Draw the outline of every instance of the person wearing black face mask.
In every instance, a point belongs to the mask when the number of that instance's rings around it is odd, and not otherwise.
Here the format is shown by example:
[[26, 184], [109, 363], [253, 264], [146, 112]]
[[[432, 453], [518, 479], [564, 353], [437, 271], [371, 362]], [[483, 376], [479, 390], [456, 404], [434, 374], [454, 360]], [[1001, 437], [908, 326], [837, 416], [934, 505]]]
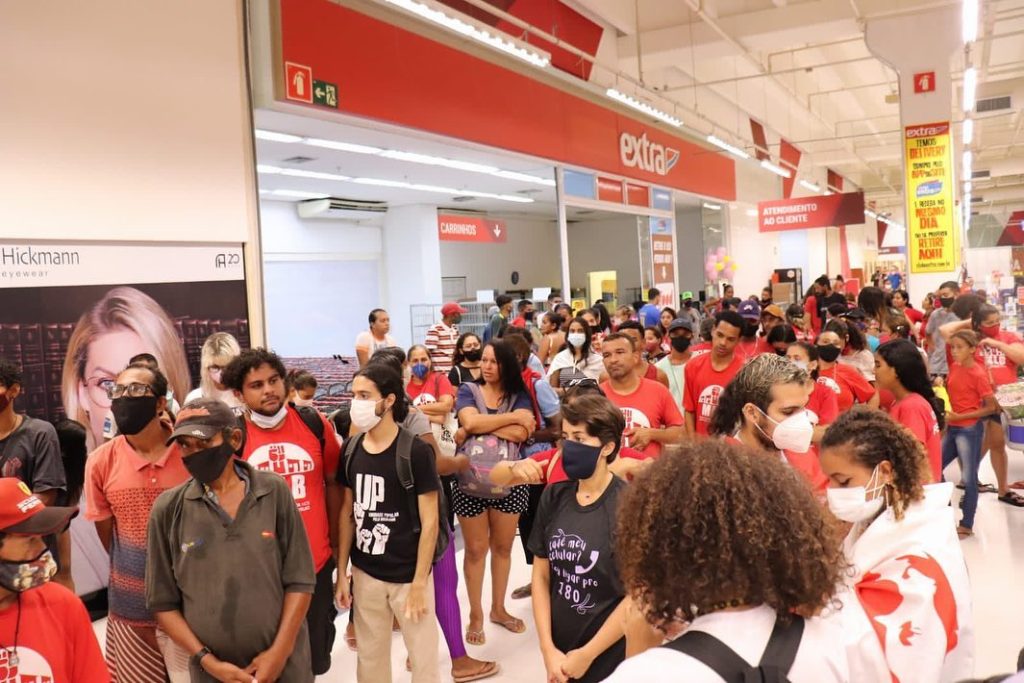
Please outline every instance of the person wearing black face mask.
[[448, 376], [450, 384], [455, 388], [465, 382], [478, 382], [481, 375], [482, 343], [479, 337], [473, 333], [464, 333], [458, 338], [453, 358], [453, 366]]
[[603, 681], [625, 659], [624, 620], [627, 603], [618, 575], [614, 550], [614, 526], [618, 502], [627, 484], [610, 472], [607, 465], [617, 456], [625, 426], [624, 417], [612, 402], [600, 395], [586, 394], [572, 398], [562, 407], [562, 461], [569, 481], [552, 484], [543, 493], [528, 546], [535, 555], [532, 584], [533, 613], [548, 680]]
[[86, 609], [73, 592], [51, 581], [56, 571], [56, 565], [42, 538], [66, 530], [77, 509], [72, 507], [47, 507], [19, 478], [0, 478], [0, 671], [10, 675], [9, 681], [59, 681], [69, 683], [110, 683], [111, 677], [103, 658]]
[[[160, 496], [150, 515], [145, 574], [146, 602], [164, 631], [189, 655], [190, 680], [275, 680], [313, 683], [310, 646], [305, 617], [316, 583], [313, 560], [302, 519], [285, 479], [273, 472], [258, 470], [233, 456], [242, 444], [242, 432], [230, 407], [217, 399], [198, 399], [184, 405], [168, 442], [178, 444], [191, 479]], [[222, 615], [231, 612], [230, 628], [225, 628]]]
[[936, 307], [929, 316], [925, 331], [930, 341], [929, 366], [933, 378], [945, 378], [949, 371], [948, 360], [946, 350], [946, 341], [940, 330], [941, 326], [960, 320], [951, 309], [956, 297], [959, 293], [959, 284], [953, 281], [946, 281], [939, 287], [936, 300]]
[[670, 346], [670, 353], [656, 363], [656, 367], [665, 373], [669, 381], [669, 389], [678, 407], [682, 410], [684, 382], [684, 367], [691, 357], [690, 348], [694, 334], [694, 328], [690, 318], [677, 318], [669, 324], [668, 331]]
[[108, 392], [119, 435], [96, 449], [87, 460], [85, 478], [85, 518], [94, 522], [101, 541], [110, 554], [112, 580], [109, 591], [109, 610], [105, 653], [118, 681], [160, 682], [174, 673], [176, 652], [164, 634], [158, 630], [156, 619], [145, 607], [143, 569], [138, 560], [145, 552], [147, 523], [153, 503], [162, 492], [189, 479], [178, 446], [166, 444], [172, 427], [160, 417], [166, 410], [168, 381], [161, 371], [144, 364], [132, 364], [120, 373]]

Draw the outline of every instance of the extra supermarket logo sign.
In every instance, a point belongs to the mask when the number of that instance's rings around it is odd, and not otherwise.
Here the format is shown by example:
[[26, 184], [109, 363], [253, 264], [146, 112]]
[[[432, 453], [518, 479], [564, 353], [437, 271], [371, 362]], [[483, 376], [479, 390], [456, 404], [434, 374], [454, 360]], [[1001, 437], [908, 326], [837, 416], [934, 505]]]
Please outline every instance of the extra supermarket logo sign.
[[667, 175], [679, 160], [680, 155], [679, 150], [667, 147], [661, 144], [650, 141], [644, 132], [639, 138], [627, 132], [621, 132], [619, 139], [620, 159], [623, 165], [629, 168], [633, 168], [663, 176]]
[[948, 134], [949, 128], [949, 123], [943, 123], [939, 124], [929, 124], [911, 127], [906, 128], [906, 138], [913, 139], [923, 137], [928, 137], [939, 136]]

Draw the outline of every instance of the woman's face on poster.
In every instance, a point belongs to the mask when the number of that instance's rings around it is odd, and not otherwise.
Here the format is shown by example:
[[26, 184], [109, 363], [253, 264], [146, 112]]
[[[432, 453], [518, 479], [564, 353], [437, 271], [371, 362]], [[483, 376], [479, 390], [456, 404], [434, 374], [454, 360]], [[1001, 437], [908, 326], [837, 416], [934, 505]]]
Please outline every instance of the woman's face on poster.
[[97, 336], [90, 344], [86, 359], [84, 381], [79, 388], [80, 401], [89, 418], [89, 427], [96, 445], [103, 443], [104, 420], [109, 413], [111, 402], [106, 392], [117, 376], [127, 365], [130, 359], [137, 354], [152, 351], [146, 347], [141, 337], [133, 331], [123, 328]]

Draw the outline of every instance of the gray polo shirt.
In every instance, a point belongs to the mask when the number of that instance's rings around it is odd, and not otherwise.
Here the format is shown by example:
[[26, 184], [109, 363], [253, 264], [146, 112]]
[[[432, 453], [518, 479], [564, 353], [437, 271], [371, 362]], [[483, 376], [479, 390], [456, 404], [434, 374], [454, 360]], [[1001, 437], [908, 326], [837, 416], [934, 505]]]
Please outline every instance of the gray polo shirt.
[[946, 354], [946, 343], [938, 329], [943, 325], [960, 320], [951, 310], [939, 308], [933, 311], [926, 326], [926, 333], [932, 341], [932, 350], [929, 357], [930, 374], [948, 375], [948, 360]]
[[[314, 593], [315, 577], [312, 558], [304, 527], [285, 479], [273, 473], [257, 471], [240, 461], [251, 482], [232, 523], [225, 523], [214, 504], [204, 497], [204, 488], [193, 479], [162, 494], [154, 504], [149, 522], [146, 573], [147, 606], [152, 612], [180, 610], [196, 637], [220, 659], [245, 668], [257, 654], [270, 647], [277, 633], [285, 592]], [[283, 683], [313, 683], [307, 628], [304, 620], [292, 653], [279, 681]], [[193, 667], [192, 682], [214, 680], [201, 670]]]

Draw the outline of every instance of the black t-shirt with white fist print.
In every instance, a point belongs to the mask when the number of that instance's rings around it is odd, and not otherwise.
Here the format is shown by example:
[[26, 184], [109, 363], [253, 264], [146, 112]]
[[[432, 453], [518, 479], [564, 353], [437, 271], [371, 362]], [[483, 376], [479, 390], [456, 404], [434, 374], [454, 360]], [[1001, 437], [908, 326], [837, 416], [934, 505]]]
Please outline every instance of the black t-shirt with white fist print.
[[[338, 482], [353, 490], [353, 513], [355, 520], [355, 535], [350, 557], [353, 565], [378, 580], [393, 583], [411, 583], [415, 574], [419, 539], [412, 526], [408, 493], [403, 490], [397, 472], [396, 457], [398, 437], [386, 450], [378, 454], [368, 454], [361, 443], [354, 449], [351, 465], [346, 468], [344, 461], [338, 470]], [[412, 443], [411, 463], [417, 496], [440, 489], [432, 447], [416, 437]]]

